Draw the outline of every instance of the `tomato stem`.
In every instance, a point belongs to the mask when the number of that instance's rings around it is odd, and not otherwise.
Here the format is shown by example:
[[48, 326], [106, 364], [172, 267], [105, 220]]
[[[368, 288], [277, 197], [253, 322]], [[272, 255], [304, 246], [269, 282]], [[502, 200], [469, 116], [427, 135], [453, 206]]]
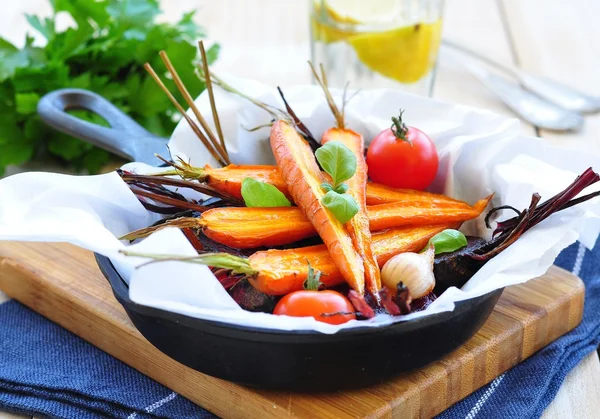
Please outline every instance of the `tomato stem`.
[[323, 284], [320, 280], [321, 275], [321, 271], [315, 270], [307, 260], [308, 268], [308, 273], [307, 278], [304, 282], [303, 286], [305, 290], [316, 291], [320, 289]]
[[391, 117], [392, 122], [391, 129], [397, 139], [405, 141], [412, 145], [411, 141], [407, 137], [408, 132], [408, 128], [402, 119], [403, 114], [405, 110], [400, 110], [400, 113], [398, 117]]

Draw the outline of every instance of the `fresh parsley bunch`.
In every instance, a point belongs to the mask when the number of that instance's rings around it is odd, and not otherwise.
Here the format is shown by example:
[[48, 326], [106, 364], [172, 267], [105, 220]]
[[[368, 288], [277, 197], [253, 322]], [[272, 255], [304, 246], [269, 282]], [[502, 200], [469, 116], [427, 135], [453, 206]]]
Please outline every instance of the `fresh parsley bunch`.
[[[24, 48], [19, 49], [0, 37], [0, 176], [8, 165], [19, 165], [33, 159], [55, 158], [66, 166], [79, 171], [98, 172], [110, 159], [109, 153], [47, 127], [36, 114], [37, 103], [44, 94], [56, 89], [68, 87], [88, 89], [102, 95], [153, 133], [165, 136], [170, 135], [176, 123], [176, 112], [170, 101], [144, 70], [143, 64], [148, 61], [160, 75], [166, 74], [166, 69], [158, 55], [159, 50], [165, 50], [191, 94], [196, 97], [204, 88], [204, 84], [193, 74], [192, 66], [197, 60], [196, 41], [203, 36], [203, 30], [192, 20], [194, 12], [186, 13], [177, 24], [156, 23], [155, 19], [160, 13], [158, 0], [51, 0], [54, 12], [52, 17], [43, 19], [30, 15], [25, 16], [32, 27], [47, 39], [45, 47], [33, 46], [33, 38], [27, 35]], [[77, 26], [58, 33], [55, 27], [55, 17], [58, 12], [65, 12], [71, 15]], [[100, 117], [83, 111], [75, 111], [76, 116], [96, 123], [107, 124]], [[219, 46], [213, 46], [207, 53], [210, 62], [216, 59]], [[171, 91], [175, 91], [171, 80], [164, 80]]]

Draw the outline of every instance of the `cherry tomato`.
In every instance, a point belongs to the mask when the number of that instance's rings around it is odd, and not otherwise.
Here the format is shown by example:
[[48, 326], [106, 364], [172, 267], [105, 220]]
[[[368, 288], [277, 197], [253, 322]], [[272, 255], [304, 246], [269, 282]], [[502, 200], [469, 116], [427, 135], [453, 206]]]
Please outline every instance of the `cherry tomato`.
[[305, 290], [293, 292], [284, 296], [278, 303], [275, 308], [273, 314], [300, 317], [312, 317], [319, 321], [336, 325], [341, 324], [356, 318], [354, 314], [355, 310], [349, 300], [339, 292], [328, 290], [321, 291]]
[[414, 127], [407, 127], [402, 121], [402, 111], [399, 118], [392, 117], [393, 123], [392, 127], [384, 130], [375, 137], [368, 148], [366, 160], [368, 165], [368, 174], [371, 180], [395, 188], [425, 190], [435, 178], [438, 167], [438, 156], [434, 143], [425, 133]]

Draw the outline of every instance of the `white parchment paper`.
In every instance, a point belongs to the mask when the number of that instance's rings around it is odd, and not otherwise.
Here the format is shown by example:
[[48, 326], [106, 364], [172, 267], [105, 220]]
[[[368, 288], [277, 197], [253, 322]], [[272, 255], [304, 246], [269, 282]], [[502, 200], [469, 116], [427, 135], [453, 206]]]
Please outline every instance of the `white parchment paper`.
[[[560, 251], [579, 238], [587, 247], [592, 247], [600, 231], [600, 204], [597, 199], [554, 215], [522, 236], [518, 241], [488, 263], [461, 289], [450, 288], [424, 311], [395, 318], [381, 314], [368, 321], [354, 321], [338, 326], [328, 325], [309, 318], [295, 318], [243, 311], [233, 300], [206, 267], [178, 262], [156, 263], [137, 268], [144, 259], [123, 257], [117, 251], [125, 246], [117, 237], [155, 222], [159, 217], [145, 210], [116, 173], [97, 176], [78, 177], [44, 173], [24, 173], [0, 180], [0, 240], [66, 241], [110, 257], [130, 286], [130, 298], [137, 303], [197, 317], [243, 325], [286, 330], [305, 329], [334, 333], [341, 329], [359, 326], [374, 327], [454, 309], [455, 302], [484, 294], [494, 289], [523, 282], [541, 275], [549, 268]], [[440, 158], [440, 171], [431, 189], [472, 203], [494, 192], [493, 206], [508, 204], [521, 209], [528, 206], [532, 193], [539, 192], [543, 201], [562, 189], [589, 166], [600, 169], [600, 158], [550, 146], [540, 139], [519, 135], [519, 122], [481, 110], [437, 101], [392, 90], [384, 89], [360, 91], [346, 108], [347, 126], [363, 134], [367, 142], [390, 124], [390, 117], [405, 108], [405, 122], [423, 130], [435, 141]], [[245, 129], [268, 123], [271, 116], [246, 101], [216, 88], [216, 99], [228, 149], [234, 163], [274, 163], [269, 144], [267, 127], [251, 133]], [[313, 86], [299, 86], [283, 89], [290, 104], [317, 138], [334, 122], [320, 90]], [[169, 145], [171, 154], [189, 160], [193, 165], [216, 164], [184, 121], [176, 127]], [[132, 246], [135, 250], [191, 256], [195, 251], [178, 229], [165, 229]], [[275, 89], [255, 82], [227, 77], [227, 81], [246, 93], [276, 106], [282, 106]], [[465, 233], [489, 237], [490, 232], [480, 219], [463, 225]], [[203, 93], [196, 102], [208, 121], [212, 122], [207, 95]], [[142, 173], [156, 169], [138, 163], [130, 163], [125, 168]]]

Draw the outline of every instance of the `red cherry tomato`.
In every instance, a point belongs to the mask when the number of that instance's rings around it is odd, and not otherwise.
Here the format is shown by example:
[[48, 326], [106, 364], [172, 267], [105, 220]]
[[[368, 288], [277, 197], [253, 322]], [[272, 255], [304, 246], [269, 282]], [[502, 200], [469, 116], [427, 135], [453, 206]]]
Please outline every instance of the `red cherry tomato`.
[[426, 134], [414, 127], [407, 127], [402, 121], [402, 112], [399, 118], [392, 117], [393, 126], [379, 133], [373, 140], [368, 148], [366, 160], [368, 165], [368, 175], [372, 181], [396, 188], [423, 190], [427, 188], [435, 178], [438, 167], [438, 156], [434, 143]]
[[319, 321], [335, 325], [341, 324], [356, 318], [354, 314], [355, 309], [347, 298], [338, 292], [330, 290], [319, 291], [307, 290], [303, 290], [293, 292], [284, 296], [278, 303], [275, 308], [273, 314], [300, 317], [312, 317]]

